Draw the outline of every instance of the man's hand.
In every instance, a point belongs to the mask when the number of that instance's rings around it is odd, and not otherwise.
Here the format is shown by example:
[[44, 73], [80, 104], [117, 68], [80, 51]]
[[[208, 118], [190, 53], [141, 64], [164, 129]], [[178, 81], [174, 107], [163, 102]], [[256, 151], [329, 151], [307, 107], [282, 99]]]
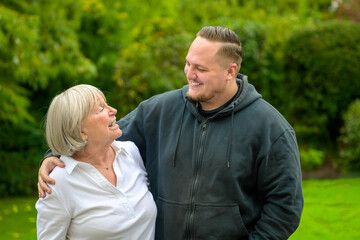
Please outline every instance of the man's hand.
[[55, 157], [49, 157], [45, 159], [44, 159], [39, 170], [38, 179], [38, 185], [37, 183], [39, 193], [39, 197], [41, 198], [45, 197], [45, 193], [46, 191], [49, 195], [51, 192], [51, 190], [47, 184], [55, 184], [55, 180], [49, 177], [49, 175], [53, 169], [57, 166], [61, 167], [65, 167], [65, 165], [59, 158]]

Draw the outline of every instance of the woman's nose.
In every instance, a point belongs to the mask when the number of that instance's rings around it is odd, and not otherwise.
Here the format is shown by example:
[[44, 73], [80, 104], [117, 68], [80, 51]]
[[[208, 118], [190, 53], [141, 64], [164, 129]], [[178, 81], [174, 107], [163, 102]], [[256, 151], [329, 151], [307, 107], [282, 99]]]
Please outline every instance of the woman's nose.
[[108, 106], [109, 110], [109, 112], [111, 115], [115, 115], [117, 113], [117, 109], [114, 108], [110, 106]]

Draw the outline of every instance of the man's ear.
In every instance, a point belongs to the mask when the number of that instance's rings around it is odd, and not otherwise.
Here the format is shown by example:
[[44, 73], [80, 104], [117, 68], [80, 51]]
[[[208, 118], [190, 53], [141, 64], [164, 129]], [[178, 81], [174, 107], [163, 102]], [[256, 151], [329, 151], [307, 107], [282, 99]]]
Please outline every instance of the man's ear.
[[233, 63], [232, 63], [228, 66], [227, 73], [228, 79], [232, 80], [233, 79], [236, 77], [238, 71], [238, 67], [237, 64]]

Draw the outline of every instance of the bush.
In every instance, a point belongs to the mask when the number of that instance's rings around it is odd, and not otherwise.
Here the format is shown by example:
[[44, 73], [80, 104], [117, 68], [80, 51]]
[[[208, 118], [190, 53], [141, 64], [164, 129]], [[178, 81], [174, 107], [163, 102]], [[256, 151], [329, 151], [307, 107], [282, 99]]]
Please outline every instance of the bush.
[[340, 146], [340, 156], [342, 160], [342, 164], [345, 170], [350, 171], [360, 171], [360, 111], [360, 99], [358, 99], [352, 103], [347, 111], [343, 117], [344, 121], [344, 125], [341, 129], [341, 134], [339, 138]]
[[0, 133], [0, 193], [0, 197], [25, 196], [34, 196], [37, 190], [36, 186], [39, 163], [42, 158], [45, 151], [46, 147], [41, 130], [34, 128], [29, 125], [18, 126], [15, 128], [7, 123], [1, 122], [2, 125]]
[[174, 25], [179, 25], [178, 21], [168, 18], [159, 18], [148, 21], [140, 26], [131, 44], [120, 51], [120, 57], [116, 64], [116, 68], [112, 76], [116, 86], [112, 90], [112, 95], [109, 96], [109, 102], [114, 102], [120, 113], [124, 114], [129, 112], [138, 106], [139, 102], [156, 94], [182, 87], [187, 82], [183, 72], [184, 64], [184, 60], [189, 46], [194, 36], [181, 28], [173, 28]]
[[310, 148], [311, 149], [304, 150], [300, 149], [300, 152], [301, 166], [303, 170], [313, 170], [317, 169], [321, 167], [324, 161], [324, 156], [325, 156], [324, 152], [316, 149]]
[[329, 21], [331, 22], [322, 23], [315, 26], [301, 29], [294, 32], [287, 42], [285, 48], [285, 69], [287, 78], [284, 83], [287, 94], [286, 102], [289, 121], [293, 123], [298, 135], [304, 135], [325, 143], [334, 141], [339, 134], [340, 127], [342, 121], [341, 117], [343, 110], [347, 108], [353, 99], [360, 97], [360, 81], [356, 80], [360, 77], [360, 25], [355, 23], [340, 21]]

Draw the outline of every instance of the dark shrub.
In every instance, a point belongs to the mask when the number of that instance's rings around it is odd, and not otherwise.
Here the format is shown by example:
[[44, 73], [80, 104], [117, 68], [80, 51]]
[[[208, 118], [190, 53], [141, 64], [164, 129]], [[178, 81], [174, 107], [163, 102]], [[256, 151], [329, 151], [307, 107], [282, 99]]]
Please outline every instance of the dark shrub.
[[339, 138], [340, 148], [341, 165], [343, 166], [345, 170], [350, 171], [360, 171], [360, 99], [358, 99], [352, 103], [347, 111], [344, 115], [343, 120], [344, 118], [344, 124], [341, 130], [341, 134]]
[[360, 97], [360, 25], [355, 23], [342, 21], [332, 21], [317, 25], [313, 27], [306, 28], [295, 31], [286, 43], [285, 52], [285, 68], [286, 72], [285, 89], [288, 97], [285, 99], [287, 106], [287, 114], [290, 121], [294, 124], [298, 134], [308, 136], [322, 142], [334, 141], [338, 135], [341, 124], [341, 116], [343, 112], [356, 97]]

